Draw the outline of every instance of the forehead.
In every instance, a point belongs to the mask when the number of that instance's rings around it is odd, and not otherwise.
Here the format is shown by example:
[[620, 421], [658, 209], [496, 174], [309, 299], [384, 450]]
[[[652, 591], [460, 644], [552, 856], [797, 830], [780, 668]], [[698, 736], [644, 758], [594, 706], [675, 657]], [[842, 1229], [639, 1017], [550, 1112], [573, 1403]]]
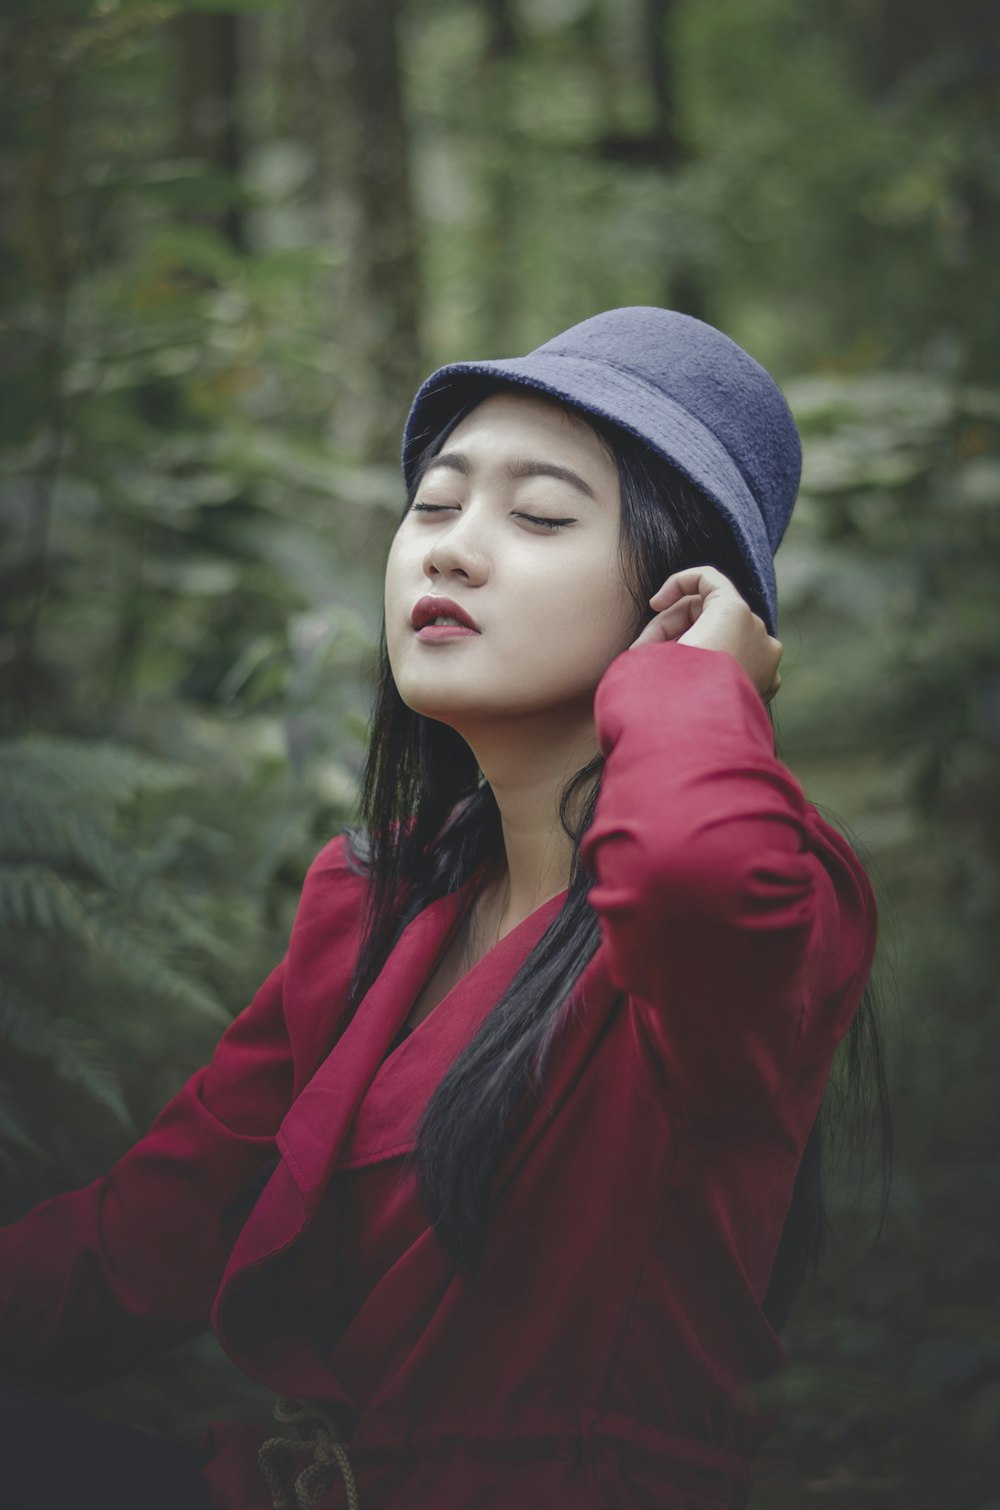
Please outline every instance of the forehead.
[[599, 477], [617, 478], [614, 460], [603, 440], [579, 414], [547, 396], [526, 392], [502, 391], [486, 397], [458, 424], [448, 437], [444, 449], [471, 452], [478, 448], [487, 460], [491, 451], [524, 452], [530, 446], [533, 452], [541, 448], [539, 459], [584, 464]]

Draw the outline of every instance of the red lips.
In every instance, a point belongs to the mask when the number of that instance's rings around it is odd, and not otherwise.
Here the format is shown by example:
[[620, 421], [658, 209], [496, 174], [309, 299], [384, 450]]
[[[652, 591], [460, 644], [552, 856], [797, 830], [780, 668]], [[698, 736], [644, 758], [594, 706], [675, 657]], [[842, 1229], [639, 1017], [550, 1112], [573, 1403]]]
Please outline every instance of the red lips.
[[426, 595], [418, 601], [411, 612], [411, 623], [414, 629], [419, 631], [440, 617], [454, 618], [461, 625], [478, 633], [479, 627], [465, 609], [449, 598], [435, 595]]

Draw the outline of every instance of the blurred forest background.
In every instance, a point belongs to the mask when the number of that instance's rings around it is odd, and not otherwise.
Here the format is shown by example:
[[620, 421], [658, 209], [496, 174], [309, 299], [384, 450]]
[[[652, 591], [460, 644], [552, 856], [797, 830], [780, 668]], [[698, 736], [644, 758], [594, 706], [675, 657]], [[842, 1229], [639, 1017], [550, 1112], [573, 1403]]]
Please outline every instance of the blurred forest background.
[[[307, 861], [351, 816], [366, 729], [366, 670], [378, 629], [380, 564], [402, 497], [396, 448], [409, 399], [422, 376], [448, 358], [521, 353], [574, 321], [617, 303], [665, 303], [717, 322], [773, 370], [786, 389], [806, 441], [804, 493], [777, 561], [782, 607], [779, 749], [821, 809], [847, 822], [875, 876], [883, 910], [880, 955], [897, 1145], [893, 1202], [874, 1253], [879, 1181], [844, 1169], [833, 1190], [839, 1243], [803, 1292], [784, 1337], [790, 1360], [785, 1419], [757, 1465], [756, 1510], [809, 1506], [973, 1510], [1000, 1507], [1000, 371], [1000, 11], [977, 0], [364, 0], [246, 0], [223, 11], [182, 0], [8, 0], [0, 26], [0, 402], [2, 577], [0, 761], [0, 1220], [104, 1170], [197, 1065], [282, 952]], [[270, 1409], [206, 1339], [87, 1402], [93, 1410], [191, 1436], [207, 1418]]]

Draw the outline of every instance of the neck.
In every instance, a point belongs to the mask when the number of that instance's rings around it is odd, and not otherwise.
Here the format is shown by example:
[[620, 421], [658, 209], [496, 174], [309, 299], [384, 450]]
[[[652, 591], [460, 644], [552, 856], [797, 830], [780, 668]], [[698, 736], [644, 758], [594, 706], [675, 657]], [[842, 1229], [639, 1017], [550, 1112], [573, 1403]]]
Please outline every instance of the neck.
[[598, 753], [592, 710], [581, 718], [565, 718], [556, 726], [521, 719], [465, 736], [497, 801], [501, 821], [505, 863], [493, 892], [492, 912], [498, 937], [511, 929], [549, 898], [568, 888], [574, 847], [561, 826], [559, 802], [568, 779]]

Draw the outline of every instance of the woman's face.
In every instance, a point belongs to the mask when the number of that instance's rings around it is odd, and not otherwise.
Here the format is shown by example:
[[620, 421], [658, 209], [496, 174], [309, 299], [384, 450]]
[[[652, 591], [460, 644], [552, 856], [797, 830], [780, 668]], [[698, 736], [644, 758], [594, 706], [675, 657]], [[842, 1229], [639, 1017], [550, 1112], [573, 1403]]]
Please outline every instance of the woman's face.
[[[499, 717], [576, 713], [591, 717], [594, 690], [606, 666], [635, 638], [637, 612], [621, 575], [618, 552], [620, 498], [617, 468], [599, 438], [585, 423], [547, 399], [505, 391], [485, 399], [457, 426], [425, 473], [413, 503], [393, 539], [386, 570], [385, 601], [388, 650], [394, 678], [402, 698], [413, 710], [461, 729]], [[453, 617], [455, 608], [473, 625], [433, 625], [429, 617]]]

